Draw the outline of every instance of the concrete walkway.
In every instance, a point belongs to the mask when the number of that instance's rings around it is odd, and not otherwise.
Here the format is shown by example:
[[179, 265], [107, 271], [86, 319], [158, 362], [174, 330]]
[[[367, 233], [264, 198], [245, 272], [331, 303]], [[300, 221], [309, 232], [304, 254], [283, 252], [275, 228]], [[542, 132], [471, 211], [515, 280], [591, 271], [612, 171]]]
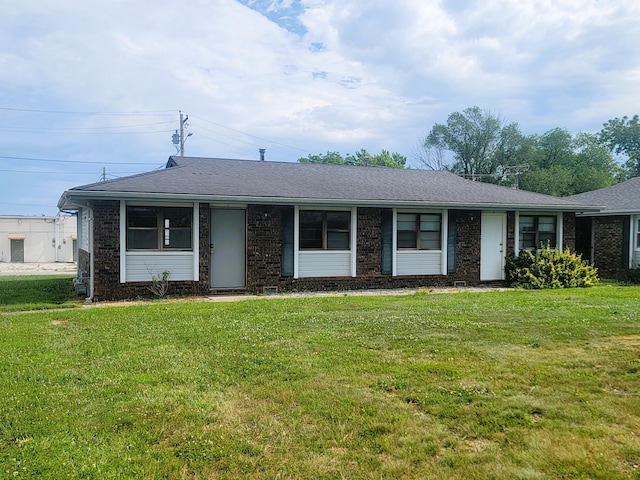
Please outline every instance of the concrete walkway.
[[49, 275], [54, 275], [58, 274], [63, 275], [75, 275], [78, 266], [74, 263], [66, 263], [62, 262], [52, 263], [18, 263], [0, 262], [0, 276]]

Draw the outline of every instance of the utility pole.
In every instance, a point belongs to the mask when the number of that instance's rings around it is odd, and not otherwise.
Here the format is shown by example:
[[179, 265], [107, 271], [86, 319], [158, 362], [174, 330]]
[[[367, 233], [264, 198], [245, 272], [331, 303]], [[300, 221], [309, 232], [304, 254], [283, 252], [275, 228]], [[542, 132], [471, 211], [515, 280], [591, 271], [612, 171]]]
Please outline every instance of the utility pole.
[[177, 129], [172, 136], [172, 142], [175, 148], [177, 153], [182, 157], [184, 156], [184, 145], [187, 138], [193, 134], [189, 132], [186, 138], [184, 133], [185, 127], [188, 127], [188, 115], [186, 116], [183, 115], [182, 111], [179, 111], [179, 134]]
[[106, 167], [103, 167], [103, 170], [101, 180], [102, 182], [106, 182], [107, 180], [106, 171]]
[[526, 163], [522, 165], [512, 165], [503, 167], [503, 172], [505, 176], [514, 176], [512, 188], [517, 190], [519, 187], [519, 177], [528, 171], [530, 167], [529, 163]]

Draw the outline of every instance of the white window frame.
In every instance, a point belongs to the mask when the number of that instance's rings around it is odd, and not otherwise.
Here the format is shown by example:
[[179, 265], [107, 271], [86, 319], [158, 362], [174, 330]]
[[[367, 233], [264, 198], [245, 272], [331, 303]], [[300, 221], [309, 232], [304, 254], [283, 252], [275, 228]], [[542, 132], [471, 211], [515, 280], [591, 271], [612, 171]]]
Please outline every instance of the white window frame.
[[[349, 275], [356, 278], [357, 258], [357, 207], [341, 207], [310, 205], [301, 206], [296, 204], [294, 207], [294, 279], [305, 278], [311, 278], [307, 276], [300, 277], [300, 267], [301, 257], [310, 254], [328, 257], [329, 259], [332, 255], [348, 253], [350, 255], [349, 264]], [[337, 211], [350, 211], [350, 248], [346, 250], [300, 250], [300, 212], [306, 210]], [[325, 275], [319, 274], [318, 277], [329, 276], [335, 275]]]
[[127, 252], [126, 245], [127, 221], [126, 216], [127, 206], [146, 206], [169, 207], [190, 207], [193, 209], [192, 214], [192, 249], [187, 252], [173, 252], [169, 250], [148, 252], [138, 252], [139, 255], [145, 255], [150, 257], [159, 258], [171, 256], [177, 253], [181, 255], [192, 255], [193, 278], [188, 281], [199, 281], [199, 214], [199, 202], [177, 203], [128, 201], [120, 200], [120, 219], [119, 223], [120, 229], [120, 283], [127, 283], [127, 255], [132, 252]]
[[[425, 276], [432, 275], [447, 275], [447, 256], [448, 234], [448, 209], [416, 209], [394, 208], [393, 213], [392, 260], [392, 276], [403, 276], [408, 274], [399, 273], [397, 268], [398, 264], [398, 254], [402, 254], [410, 252], [416, 256], [433, 255], [439, 252], [440, 260], [440, 272], [435, 274], [430, 273], [420, 274], [416, 274]], [[441, 250], [415, 250], [403, 249], [399, 250], [397, 245], [398, 225], [397, 217], [399, 213], [430, 214], [441, 214]]]
[[563, 212], [527, 211], [516, 211], [515, 220], [515, 244], [514, 249], [516, 257], [520, 252], [520, 216], [556, 216], [556, 248], [559, 252], [564, 250], [563, 241]]

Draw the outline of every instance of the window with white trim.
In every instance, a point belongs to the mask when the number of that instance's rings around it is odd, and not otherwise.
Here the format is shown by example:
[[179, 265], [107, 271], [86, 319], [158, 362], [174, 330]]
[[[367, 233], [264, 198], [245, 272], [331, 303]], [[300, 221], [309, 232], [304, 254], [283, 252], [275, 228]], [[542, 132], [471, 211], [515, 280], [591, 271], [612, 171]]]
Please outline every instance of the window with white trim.
[[428, 250], [441, 250], [442, 246], [442, 215], [438, 213], [397, 213], [397, 249]]
[[127, 251], [142, 250], [160, 251], [164, 250], [179, 251], [192, 251], [192, 224], [193, 208], [187, 207], [127, 206], [126, 214], [127, 236]]
[[351, 212], [347, 211], [304, 210], [300, 210], [299, 215], [299, 245], [301, 250], [350, 250], [350, 236]]
[[535, 250], [546, 247], [555, 248], [557, 245], [557, 216], [553, 215], [521, 215], [519, 218], [519, 244], [520, 250]]

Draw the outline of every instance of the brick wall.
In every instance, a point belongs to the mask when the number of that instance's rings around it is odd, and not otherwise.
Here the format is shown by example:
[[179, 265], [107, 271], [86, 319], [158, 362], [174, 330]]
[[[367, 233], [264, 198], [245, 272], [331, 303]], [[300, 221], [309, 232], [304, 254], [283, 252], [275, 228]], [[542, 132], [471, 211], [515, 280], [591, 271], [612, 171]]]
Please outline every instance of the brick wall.
[[[261, 293], [264, 287], [278, 287], [279, 291], [330, 290], [350, 290], [355, 289], [448, 286], [457, 281], [465, 281], [469, 286], [480, 283], [480, 256], [481, 212], [477, 210], [461, 210], [455, 212], [456, 232], [455, 272], [448, 275], [408, 276], [394, 277], [388, 274], [382, 274], [382, 216], [384, 208], [358, 208], [357, 219], [358, 231], [356, 269], [358, 277], [307, 278], [295, 279], [289, 276], [282, 276], [282, 236], [283, 214], [292, 210], [290, 206], [274, 206], [250, 205], [247, 209], [247, 291]], [[94, 301], [102, 301], [154, 296], [148, 289], [152, 282], [120, 283], [119, 201], [97, 201], [92, 204], [94, 219]], [[171, 281], [168, 295], [202, 295], [210, 293], [210, 207], [203, 203], [200, 207], [200, 247], [199, 282]], [[564, 245], [572, 249], [575, 245], [575, 215], [565, 213]], [[508, 242], [506, 253], [513, 253], [517, 236], [515, 230], [515, 212], [507, 212], [507, 232]], [[86, 262], [88, 271], [88, 259], [80, 253], [79, 263]]]
[[563, 249], [568, 249], [572, 252], [576, 252], [576, 217], [575, 213], [564, 212], [563, 215]]
[[277, 286], [282, 290], [288, 281], [280, 276], [281, 269], [282, 243], [282, 218], [283, 212], [292, 210], [292, 207], [274, 206], [250, 205], [247, 210], [247, 286], [249, 290], [261, 291], [264, 286]]
[[79, 270], [83, 270], [88, 273], [90, 272], [90, 253], [83, 249], [78, 248], [78, 261], [77, 265]]
[[515, 221], [516, 215], [515, 211], [507, 211], [507, 244], [505, 252], [505, 256], [514, 255], [515, 251], [516, 242], [519, 242], [519, 235], [516, 234], [515, 227]]
[[261, 293], [264, 287], [277, 287], [281, 291], [315, 291], [348, 290], [383, 288], [407, 288], [425, 286], [443, 286], [452, 285], [454, 281], [466, 281], [470, 286], [479, 283], [480, 248], [480, 211], [457, 211], [457, 233], [458, 245], [456, 255], [456, 272], [450, 275], [410, 276], [395, 277], [381, 273], [382, 261], [382, 213], [385, 209], [375, 208], [358, 208], [357, 218], [358, 232], [356, 267], [357, 277], [294, 278], [281, 276], [282, 239], [282, 213], [291, 207], [254, 205], [248, 207], [247, 216], [247, 291]]
[[608, 217], [593, 217], [594, 241], [594, 266], [598, 268], [598, 274], [600, 278], [611, 279], [621, 278], [628, 267], [628, 266], [623, 260], [623, 227], [627, 217], [621, 216], [610, 216]]
[[119, 236], [119, 222], [120, 218], [118, 201], [95, 201], [92, 206], [93, 212], [93, 225], [94, 285], [93, 293], [95, 301], [130, 298], [123, 294], [120, 284], [120, 274], [119, 257], [120, 253]]
[[[92, 203], [93, 213], [94, 242], [93, 246], [94, 258], [94, 286], [93, 297], [94, 301], [101, 301], [131, 299], [140, 297], [145, 298], [154, 297], [149, 288], [151, 282], [138, 282], [120, 283], [120, 236], [119, 232], [120, 218], [120, 207], [119, 201], [96, 201]], [[209, 293], [209, 242], [210, 218], [208, 204], [200, 207], [200, 281], [170, 281], [168, 295], [178, 296], [201, 295]]]
[[451, 282], [456, 281], [465, 281], [470, 285], [478, 284], [480, 277], [481, 218], [481, 211], [472, 210], [474, 211], [456, 211], [456, 234], [457, 238], [456, 251], [456, 273], [449, 276]]

